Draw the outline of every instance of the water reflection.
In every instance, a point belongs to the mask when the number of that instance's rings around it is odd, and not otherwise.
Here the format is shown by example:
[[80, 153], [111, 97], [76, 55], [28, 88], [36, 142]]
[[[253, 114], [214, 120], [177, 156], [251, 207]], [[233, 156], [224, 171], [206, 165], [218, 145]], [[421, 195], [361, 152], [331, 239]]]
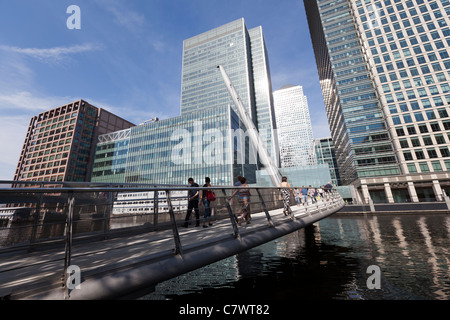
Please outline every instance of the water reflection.
[[[336, 215], [318, 222], [312, 226], [258, 247], [158, 285], [154, 292], [141, 298], [146, 299], [237, 299], [369, 299], [437, 299], [448, 300], [450, 293], [449, 270], [450, 218], [446, 215], [383, 215], [352, 216]], [[366, 269], [371, 265], [377, 265], [381, 271], [381, 289], [367, 289], [367, 280], [369, 276]]]

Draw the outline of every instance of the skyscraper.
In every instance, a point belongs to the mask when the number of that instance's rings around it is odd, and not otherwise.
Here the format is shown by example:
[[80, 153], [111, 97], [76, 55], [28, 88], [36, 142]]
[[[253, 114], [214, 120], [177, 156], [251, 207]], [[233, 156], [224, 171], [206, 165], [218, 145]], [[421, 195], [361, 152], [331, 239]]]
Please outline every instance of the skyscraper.
[[450, 191], [447, 172], [450, 168], [449, 136], [450, 122], [448, 115], [448, 106], [450, 102], [450, 61], [449, 57], [450, 33], [449, 27], [450, 1], [446, 0], [429, 1], [419, 0], [369, 0], [363, 1], [335, 0], [304, 0], [305, 7], [332, 137], [335, 144], [336, 156], [343, 184], [354, 184], [362, 201], [372, 200], [389, 202], [434, 200], [442, 198], [442, 190]]
[[274, 113], [271, 83], [267, 52], [261, 26], [247, 30], [243, 17], [232, 22], [185, 40], [183, 44], [183, 54], [181, 100], [181, 115], [192, 112], [229, 105], [236, 109], [217, 68], [218, 64], [223, 66], [260, 134], [272, 158], [279, 164], [279, 152], [277, 138], [273, 131], [276, 127]]
[[202, 181], [207, 175], [215, 185], [233, 185], [237, 175], [245, 175], [249, 183], [255, 183], [258, 164], [243, 125], [217, 66], [221, 65], [224, 67], [268, 149], [270, 155], [278, 162], [279, 155], [277, 138], [274, 133], [275, 123], [270, 75], [265, 44], [260, 26], [248, 31], [243, 18], [185, 40], [183, 44], [183, 58], [181, 91], [180, 116], [155, 122], [142, 124], [130, 129], [101, 136], [97, 149], [92, 182], [133, 182], [157, 184], [186, 184], [188, 177], [192, 177], [197, 181]]
[[134, 126], [135, 125], [103, 109], [94, 107], [85, 101], [80, 100], [41, 113], [31, 118], [27, 133], [15, 174], [14, 180], [29, 181], [75, 181], [79, 182], [90, 181], [92, 167], [96, 144], [99, 135]]
[[313, 134], [307, 100], [306, 96], [303, 93], [303, 88], [300, 86], [286, 85], [280, 89], [273, 92], [274, 105], [280, 150], [281, 168], [291, 167], [295, 167], [315, 164], [315, 156], [313, 148]]

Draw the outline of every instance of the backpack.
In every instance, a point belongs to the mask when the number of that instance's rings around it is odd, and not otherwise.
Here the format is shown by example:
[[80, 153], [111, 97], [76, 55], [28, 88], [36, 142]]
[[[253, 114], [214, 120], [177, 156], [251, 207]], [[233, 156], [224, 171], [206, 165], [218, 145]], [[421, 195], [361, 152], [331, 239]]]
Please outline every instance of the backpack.
[[209, 201], [214, 201], [216, 200], [216, 196], [214, 192], [212, 191], [207, 191], [206, 194], [206, 199]]

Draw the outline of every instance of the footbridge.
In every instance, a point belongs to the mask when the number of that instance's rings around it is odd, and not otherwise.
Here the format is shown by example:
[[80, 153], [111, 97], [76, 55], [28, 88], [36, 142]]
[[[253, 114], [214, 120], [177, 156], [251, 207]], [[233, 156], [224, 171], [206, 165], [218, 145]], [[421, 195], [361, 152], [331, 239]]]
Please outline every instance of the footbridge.
[[344, 202], [337, 192], [332, 191], [313, 201], [298, 205], [292, 197], [290, 201], [290, 212], [284, 213], [279, 188], [250, 187], [251, 193], [250, 207], [252, 219], [248, 225], [245, 221], [240, 225], [236, 217], [241, 209], [237, 199], [229, 199], [235, 187], [213, 187], [217, 199], [212, 202], [212, 225], [203, 226], [202, 220], [204, 208], [200, 205], [200, 223], [197, 228], [195, 213], [191, 215], [190, 226], [184, 227], [187, 205], [187, 186], [121, 185], [5, 182], [0, 182], [0, 289], [0, 299], [115, 299], [133, 297], [149, 292], [156, 284], [276, 239], [312, 224], [338, 211], [344, 206]]

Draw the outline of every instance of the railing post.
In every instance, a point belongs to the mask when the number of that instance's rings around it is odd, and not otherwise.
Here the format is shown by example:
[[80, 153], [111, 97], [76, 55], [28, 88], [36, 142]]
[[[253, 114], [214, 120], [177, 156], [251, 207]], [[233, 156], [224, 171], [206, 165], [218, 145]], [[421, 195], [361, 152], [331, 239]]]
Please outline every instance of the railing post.
[[65, 248], [64, 269], [63, 282], [64, 292], [64, 299], [67, 299], [69, 296], [69, 289], [67, 286], [67, 282], [68, 276], [67, 274], [68, 268], [71, 264], [71, 258], [72, 236], [73, 216], [75, 199], [74, 196], [73, 191], [70, 191], [68, 195], [69, 195], [68, 200], [69, 206], [66, 220], [65, 233]]
[[[154, 208], [153, 214], [154, 212], [154, 217], [153, 222], [155, 230], [156, 230], [158, 224], [159, 208], [159, 203], [158, 196], [159, 192], [158, 190], [154, 190], [154, 194], [153, 201], [154, 199], [154, 204], [153, 208]], [[156, 186], [155, 187], [156, 189]]]
[[227, 195], [225, 189], [222, 189], [223, 194], [225, 198], [225, 201], [228, 213], [232, 224], [233, 230], [233, 235], [236, 239], [237, 238], [239, 237], [239, 233], [235, 215], [234, 214], [232, 211], [231, 206], [227, 199]]
[[[39, 193], [37, 197], [36, 209], [35, 210], [35, 215], [33, 223], [32, 231], [30, 237], [30, 244], [29, 251], [30, 253], [33, 249], [33, 247], [32, 246], [36, 239], [37, 227], [38, 223], [39, 223], [41, 207], [42, 205], [42, 200], [43, 198], [42, 193]], [[41, 188], [43, 188], [43, 184], [41, 182], [40, 187]]]
[[259, 189], [257, 188], [256, 190], [257, 192], [262, 205], [265, 212], [265, 214], [269, 224], [269, 227], [274, 227], [274, 225], [270, 215], [268, 211], [263, 198], [261, 194]]
[[107, 239], [107, 236], [110, 230], [110, 225], [111, 215], [114, 208], [114, 191], [113, 193], [112, 191], [108, 193], [108, 204], [109, 208], [107, 209], [110, 209], [105, 212], [106, 216], [104, 218], [104, 239]]
[[171, 222], [174, 238], [175, 244], [175, 248], [174, 252], [176, 255], [181, 254], [182, 254], [182, 248], [180, 238], [177, 227], [173, 209], [171, 202], [169, 190], [166, 190], [166, 195], [168, 206]]

